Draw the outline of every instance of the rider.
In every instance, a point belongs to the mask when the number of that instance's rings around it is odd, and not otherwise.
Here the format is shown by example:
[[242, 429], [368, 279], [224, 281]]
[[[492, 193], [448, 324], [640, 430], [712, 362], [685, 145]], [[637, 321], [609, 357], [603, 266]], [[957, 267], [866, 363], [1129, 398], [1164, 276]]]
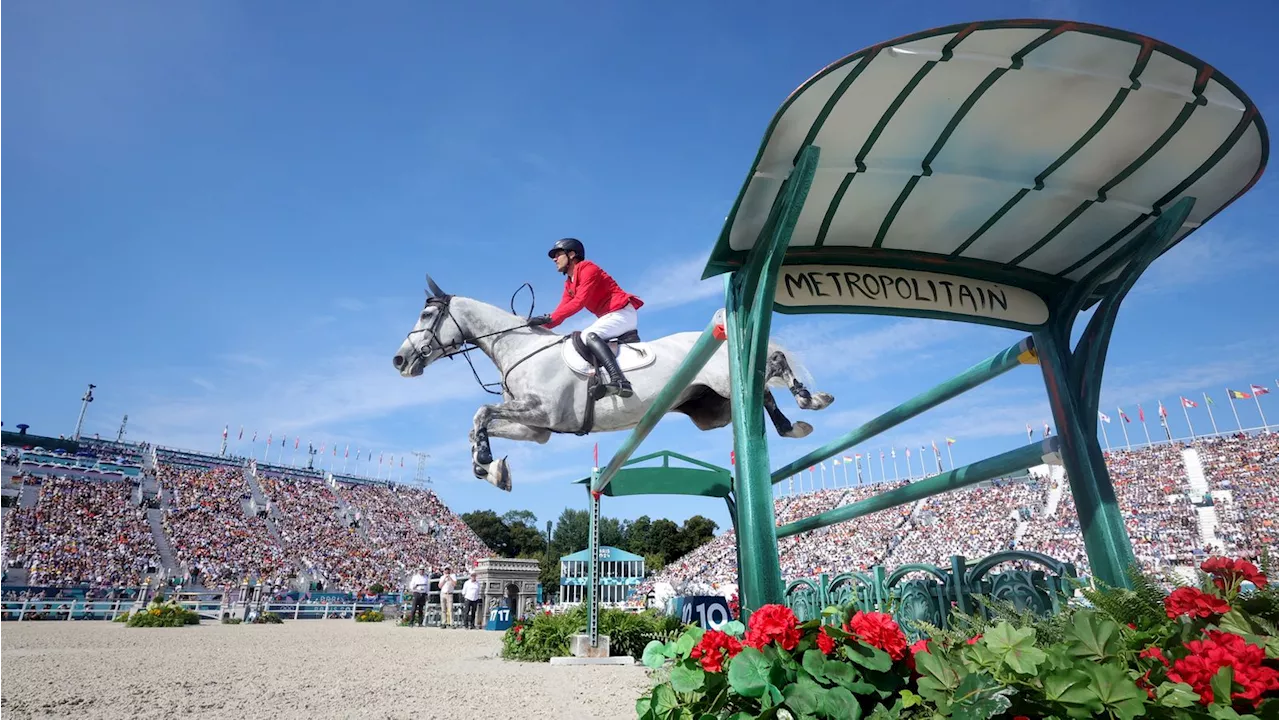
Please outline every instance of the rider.
[[607, 342], [637, 328], [637, 309], [644, 305], [640, 299], [622, 290], [612, 277], [593, 262], [586, 260], [583, 244], [575, 238], [564, 238], [556, 242], [547, 255], [554, 260], [558, 270], [566, 276], [565, 289], [559, 305], [553, 313], [531, 319], [530, 324], [554, 328], [585, 307], [598, 318], [582, 332], [582, 337], [608, 375], [604, 387], [607, 394], [615, 394], [625, 398], [633, 394], [630, 383], [623, 375]]

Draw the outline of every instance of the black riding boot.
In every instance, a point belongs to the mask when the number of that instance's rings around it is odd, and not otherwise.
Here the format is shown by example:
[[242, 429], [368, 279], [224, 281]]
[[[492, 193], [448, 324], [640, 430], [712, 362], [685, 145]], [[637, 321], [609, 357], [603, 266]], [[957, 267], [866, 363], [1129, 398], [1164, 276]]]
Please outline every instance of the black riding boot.
[[608, 376], [603, 385], [607, 394], [617, 395], [624, 398], [631, 397], [633, 393], [630, 383], [626, 379], [620, 369], [614, 356], [607, 343], [593, 333], [587, 333], [582, 336], [585, 343], [592, 351], [600, 365]]

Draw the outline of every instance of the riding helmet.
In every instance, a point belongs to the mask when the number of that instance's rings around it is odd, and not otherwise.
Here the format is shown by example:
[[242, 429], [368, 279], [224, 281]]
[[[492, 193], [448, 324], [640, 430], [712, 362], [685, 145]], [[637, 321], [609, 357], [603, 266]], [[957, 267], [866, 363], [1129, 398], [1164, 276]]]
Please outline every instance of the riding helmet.
[[585, 259], [585, 250], [583, 245], [577, 238], [564, 238], [555, 242], [552, 248], [547, 255], [552, 258], [559, 252], [563, 251], [567, 252], [572, 251], [576, 253], [579, 260]]

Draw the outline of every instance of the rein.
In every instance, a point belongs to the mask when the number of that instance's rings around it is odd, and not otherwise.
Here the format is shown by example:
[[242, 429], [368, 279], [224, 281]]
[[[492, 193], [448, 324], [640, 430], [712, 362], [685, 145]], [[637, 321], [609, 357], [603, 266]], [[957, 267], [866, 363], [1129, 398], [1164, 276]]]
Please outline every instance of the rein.
[[[452, 359], [457, 355], [462, 355], [467, 362], [479, 386], [487, 393], [501, 396], [505, 395], [508, 389], [506, 380], [510, 373], [521, 364], [540, 353], [564, 342], [568, 337], [560, 337], [552, 343], [537, 349], [516, 361], [509, 369], [504, 372], [501, 381], [486, 383], [481, 380], [470, 356], [470, 352], [481, 349], [475, 342], [482, 339], [506, 334], [518, 330], [530, 327], [529, 322], [508, 328], [476, 336], [468, 336], [448, 310], [452, 295], [429, 295], [425, 306], [437, 305], [440, 309], [435, 321], [430, 329], [409, 332], [409, 337], [418, 332], [430, 334], [429, 350], [439, 350], [442, 358]], [[446, 317], [452, 321], [462, 340], [445, 345], [438, 340], [438, 332]], [[528, 286], [531, 295], [530, 316], [535, 300], [533, 288], [529, 283], [525, 283], [516, 290], [511, 299], [512, 313], [518, 315], [514, 310], [514, 300], [521, 290]], [[412, 343], [415, 352], [425, 363], [427, 359], [418, 343]], [[491, 386], [500, 386], [502, 390], [492, 390]]]

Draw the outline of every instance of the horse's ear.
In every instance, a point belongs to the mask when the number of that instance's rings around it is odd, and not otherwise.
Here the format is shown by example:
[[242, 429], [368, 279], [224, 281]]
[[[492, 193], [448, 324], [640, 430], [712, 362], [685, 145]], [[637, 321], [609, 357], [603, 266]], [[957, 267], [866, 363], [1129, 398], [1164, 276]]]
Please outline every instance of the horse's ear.
[[434, 281], [428, 273], [426, 277], [427, 282], [430, 292], [433, 297], [443, 297], [446, 295]]

